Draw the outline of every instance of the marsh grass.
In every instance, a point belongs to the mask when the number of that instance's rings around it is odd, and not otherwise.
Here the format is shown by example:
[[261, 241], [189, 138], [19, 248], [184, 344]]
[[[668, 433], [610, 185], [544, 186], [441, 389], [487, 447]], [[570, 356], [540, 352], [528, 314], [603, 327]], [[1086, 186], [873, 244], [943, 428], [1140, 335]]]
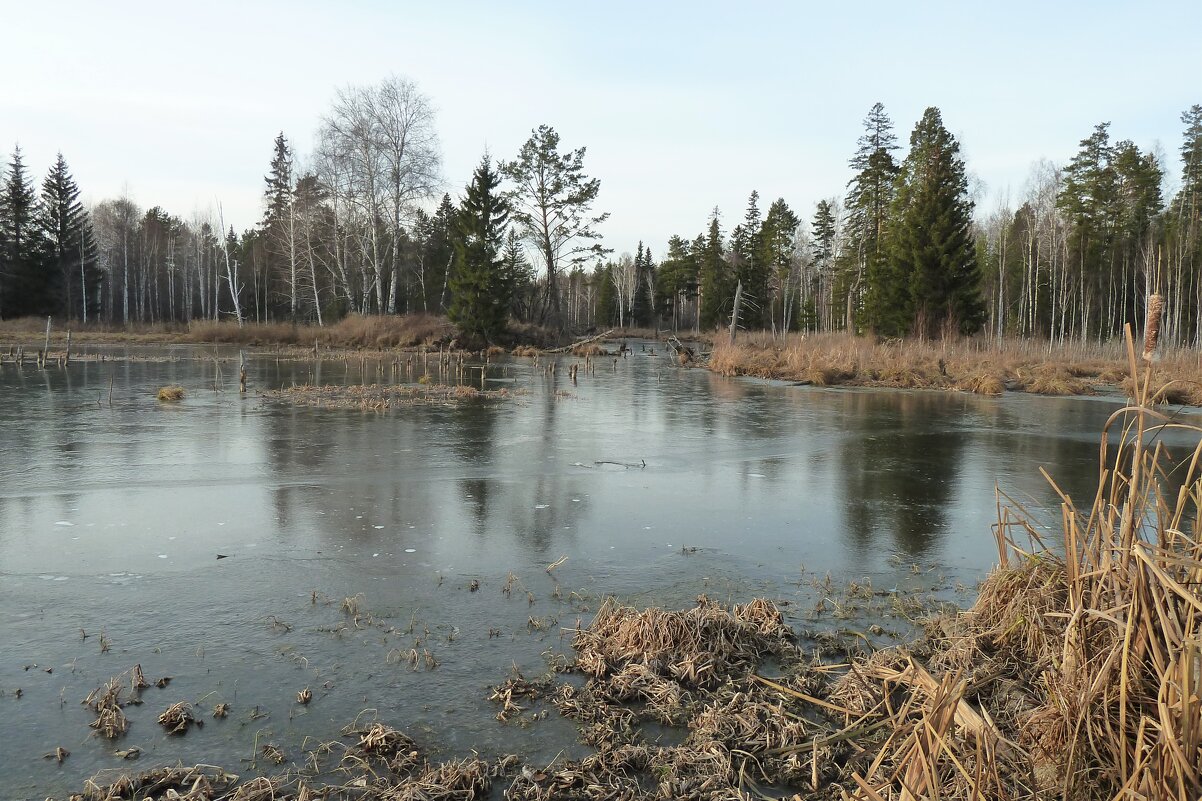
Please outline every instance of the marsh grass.
[[[1052, 395], [1093, 395], [1099, 387], [1119, 389], [1134, 397], [1122, 343], [1053, 343], [1037, 340], [880, 340], [843, 334], [792, 335], [774, 338], [764, 334], [747, 334], [732, 345], [722, 337], [716, 341], [709, 363], [710, 369], [727, 376], [741, 375], [805, 382], [820, 386], [868, 386], [955, 390], [995, 396], [1007, 390]], [[1157, 387], [1166, 384], [1169, 388], [1153, 401], [1202, 405], [1202, 357], [1192, 349], [1167, 350], [1153, 367]]]
[[184, 388], [178, 385], [168, 385], [160, 388], [157, 392], [156, 396], [158, 401], [165, 402], [177, 402], [182, 400], [185, 396], [185, 392]]

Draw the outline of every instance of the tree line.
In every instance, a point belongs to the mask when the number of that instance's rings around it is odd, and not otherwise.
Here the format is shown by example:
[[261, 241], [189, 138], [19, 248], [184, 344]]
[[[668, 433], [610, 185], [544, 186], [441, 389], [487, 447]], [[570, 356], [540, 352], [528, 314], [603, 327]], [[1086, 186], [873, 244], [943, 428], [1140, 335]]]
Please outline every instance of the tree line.
[[753, 190], [743, 216], [727, 234], [717, 207], [697, 236], [671, 236], [658, 263], [644, 244], [614, 259], [599, 230], [608, 215], [595, 210], [601, 183], [584, 172], [585, 148], [564, 149], [554, 128], [539, 125], [511, 161], [484, 155], [459, 199], [441, 191], [441, 154], [431, 102], [411, 80], [394, 77], [375, 85], [340, 90], [318, 127], [313, 152], [301, 158], [283, 133], [276, 137], [264, 182], [262, 219], [239, 234], [226, 225], [220, 208], [184, 219], [155, 206], [143, 211], [129, 197], [108, 198], [87, 209], [61, 153], [37, 190], [16, 147], [0, 179], [0, 318], [51, 314], [108, 323], [175, 322], [208, 319], [328, 323], [351, 313], [444, 313], [472, 335], [492, 342], [512, 319], [571, 328], [628, 326], [707, 330], [728, 322], [737, 286], [742, 288], [740, 325], [753, 330], [873, 332], [885, 336], [968, 334], [1046, 336], [1058, 340], [1108, 338], [1139, 317], [1146, 295], [1160, 291], [1168, 297], [1165, 333], [1170, 342], [1199, 344], [1202, 333], [1202, 105], [1185, 111], [1179, 187], [1167, 202], [1163, 196], [1169, 165], [1127, 140], [1112, 142], [1108, 123], [1099, 124], [1065, 165], [1038, 162], [1017, 208], [1004, 204], [987, 215], [978, 214], [960, 147], [936, 108], [928, 108], [914, 127], [904, 154], [882, 104], [872, 106], [849, 162], [853, 174], [843, 194], [820, 200], [805, 221], [781, 198], [766, 205]]

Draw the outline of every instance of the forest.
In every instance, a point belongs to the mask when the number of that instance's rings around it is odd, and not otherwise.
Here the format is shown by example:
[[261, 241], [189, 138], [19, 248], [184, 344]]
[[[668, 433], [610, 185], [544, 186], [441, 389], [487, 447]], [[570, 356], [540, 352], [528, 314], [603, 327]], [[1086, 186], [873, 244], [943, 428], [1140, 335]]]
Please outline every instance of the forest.
[[585, 147], [567, 148], [549, 125], [539, 125], [511, 160], [484, 153], [470, 183], [455, 196], [443, 191], [441, 147], [432, 102], [411, 79], [393, 77], [375, 85], [342, 89], [322, 118], [312, 153], [300, 154], [282, 132], [264, 162], [262, 218], [241, 232], [226, 224], [221, 207], [185, 218], [121, 195], [86, 206], [62, 153], [37, 187], [18, 145], [0, 175], [0, 319], [49, 315], [90, 323], [120, 325], [218, 320], [328, 324], [351, 314], [441, 314], [481, 340], [493, 341], [511, 320], [575, 330], [613, 326], [705, 331], [729, 322], [736, 288], [741, 287], [740, 327], [753, 331], [837, 331], [931, 338], [956, 335], [1043, 337], [1062, 342], [1110, 339], [1138, 317], [1148, 294], [1166, 296], [1164, 342], [1183, 346], [1202, 343], [1202, 104], [1184, 111], [1179, 163], [1111, 134], [1109, 122], [1098, 123], [1064, 162], [1037, 161], [1018, 200], [983, 213], [959, 144], [934, 106], [916, 122], [904, 149], [882, 104], [871, 106], [849, 158], [850, 181], [800, 215], [782, 198], [766, 203], [752, 190], [742, 217], [728, 232], [716, 207], [698, 233], [672, 236], [657, 257], [648, 244], [618, 256], [603, 245], [599, 179], [585, 173]]

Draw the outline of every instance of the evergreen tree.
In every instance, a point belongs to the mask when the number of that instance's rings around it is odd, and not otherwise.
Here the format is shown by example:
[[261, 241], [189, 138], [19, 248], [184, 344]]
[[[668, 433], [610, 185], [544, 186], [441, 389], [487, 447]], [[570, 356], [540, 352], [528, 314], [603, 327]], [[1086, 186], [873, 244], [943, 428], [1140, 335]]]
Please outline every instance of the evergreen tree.
[[702, 329], [709, 330], [715, 328], [723, 322], [723, 315], [729, 313], [735, 290], [735, 276], [725, 258], [725, 253], [719, 221], [720, 214], [716, 206], [712, 213], [708, 230], [704, 238], [700, 254], [700, 277], [701, 306], [699, 316], [699, 324]]
[[54, 164], [42, 185], [39, 221], [46, 244], [47, 268], [54, 281], [53, 294], [59, 299], [59, 311], [86, 322], [95, 317], [99, 307], [98, 289], [100, 274], [97, 265], [96, 246], [88, 213], [79, 200], [80, 192], [67, 167], [64, 157], [59, 153]]
[[667, 254], [656, 270], [655, 293], [655, 305], [659, 315], [672, 321], [674, 328], [682, 324], [680, 307], [687, 297], [695, 296], [698, 285], [698, 262], [688, 242], [678, 235], [673, 235], [668, 242]]
[[1118, 178], [1114, 168], [1115, 148], [1110, 142], [1108, 122], [1096, 125], [1092, 134], [1080, 142], [1080, 149], [1064, 170], [1064, 183], [1056, 204], [1068, 223], [1068, 261], [1074, 275], [1074, 298], [1080, 334], [1084, 338], [1094, 331], [1101, 333], [1102, 329], [1097, 311], [1100, 294], [1107, 283], [1106, 269], [1112, 256], [1115, 212], [1118, 194]]
[[631, 310], [631, 320], [635, 326], [647, 328], [654, 325], [655, 317], [652, 301], [651, 287], [653, 282], [651, 259], [649, 249], [645, 250], [641, 239], [638, 244], [635, 262], [635, 275], [636, 285]]
[[265, 178], [264, 202], [265, 210], [261, 225], [266, 247], [265, 252], [267, 259], [265, 274], [268, 282], [278, 277], [283, 286], [283, 294], [288, 300], [287, 314], [293, 321], [297, 317], [300, 294], [300, 275], [301, 271], [299, 233], [295, 209], [295, 193], [292, 152], [284, 135], [281, 131], [274, 140], [270, 172]]
[[601, 327], [608, 328], [617, 324], [619, 320], [619, 301], [617, 289], [613, 280], [613, 267], [612, 263], [603, 264], [599, 262], [594, 267], [591, 280], [596, 296], [595, 324]]
[[769, 269], [764, 261], [761, 238], [763, 223], [758, 205], [758, 191], [753, 191], [749, 198], [744, 220], [732, 233], [730, 255], [735, 267], [735, 281], [743, 284], [744, 300], [740, 312], [740, 325], [747, 328], [764, 328], [766, 321], [765, 312], [769, 305]]
[[499, 191], [501, 179], [486, 153], [474, 173], [458, 212], [453, 241], [454, 257], [450, 280], [451, 300], [447, 315], [464, 333], [491, 343], [504, 331], [514, 292], [514, 280], [507, 270], [502, 250], [510, 214], [509, 203]]
[[0, 319], [29, 315], [49, 315], [58, 310], [59, 300], [55, 292], [56, 281], [46, 266], [47, 258], [45, 240], [37, 223], [37, 205], [35, 191], [26, 171], [19, 146], [14, 149], [0, 196], [0, 279], [3, 285], [0, 294]]
[[[821, 328], [823, 313], [828, 305], [833, 306], [835, 297], [821, 297], [824, 287], [830, 295], [835, 285], [836, 264], [835, 241], [838, 223], [836, 217], [835, 204], [825, 199], [817, 203], [811, 223], [812, 245], [812, 254], [814, 270], [813, 285], [808, 295], [812, 306], [809, 323], [812, 328]], [[831, 307], [831, 320], [835, 317]]]
[[777, 291], [763, 303], [766, 307], [760, 323], [766, 325], [770, 319], [779, 320], [781, 330], [789, 330], [795, 323], [792, 303], [796, 288], [792, 282], [795, 258], [795, 240], [800, 221], [782, 197], [778, 198], [769, 208], [762, 227], [759, 245], [759, 260], [770, 282], [775, 284]]
[[868, 324], [878, 329], [890, 327], [887, 320], [899, 298], [889, 283], [887, 259], [886, 235], [896, 190], [895, 184], [899, 168], [892, 154], [897, 148], [893, 125], [880, 102], [873, 105], [864, 121], [864, 132], [858, 141], [856, 153], [848, 163], [857, 172], [849, 182], [846, 200], [848, 241], [847, 256], [850, 262], [846, 267], [847, 277], [841, 282], [852, 296], [850, 307], [858, 307], [861, 293], [865, 293], [864, 303]]
[[985, 321], [985, 311], [980, 289], [980, 274], [972, 231], [972, 203], [968, 196], [964, 163], [959, 154], [959, 144], [943, 125], [938, 108], [928, 108], [910, 136], [910, 153], [902, 164], [889, 239], [890, 245], [889, 273], [882, 287], [884, 297], [896, 299], [897, 308], [877, 309], [883, 334], [900, 335], [909, 328], [923, 336], [936, 336], [952, 324], [964, 333], [975, 333]]
[[593, 216], [592, 207], [599, 193], [601, 180], [587, 177], [583, 172], [584, 147], [560, 154], [560, 135], [550, 126], [542, 125], [534, 130], [514, 161], [501, 164], [501, 171], [516, 187], [507, 195], [514, 211], [514, 218], [528, 240], [541, 256], [546, 272], [546, 284], [549, 297], [548, 321], [553, 325], [561, 325], [565, 322], [560, 312], [558, 277], [563, 268], [584, 262], [590, 256], [601, 256], [608, 252], [600, 243], [601, 235], [596, 227], [608, 218], [608, 212]]
[[503, 268], [507, 281], [511, 282], [513, 287], [513, 298], [511, 303], [510, 314], [520, 319], [527, 319], [531, 316], [535, 300], [535, 274], [533, 266], [528, 259], [516, 231], [511, 227], [508, 232], [502, 257]]

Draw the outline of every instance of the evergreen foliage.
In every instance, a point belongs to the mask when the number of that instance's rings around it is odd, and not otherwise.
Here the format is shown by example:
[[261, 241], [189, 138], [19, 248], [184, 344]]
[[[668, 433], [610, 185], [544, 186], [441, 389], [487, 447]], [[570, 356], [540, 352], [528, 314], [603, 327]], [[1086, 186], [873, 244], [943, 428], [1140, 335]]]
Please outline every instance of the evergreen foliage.
[[870, 110], [864, 121], [864, 131], [857, 143], [857, 150], [848, 163], [857, 172], [850, 181], [846, 198], [848, 241], [846, 252], [850, 262], [845, 269], [848, 275], [843, 282], [844, 294], [850, 295], [848, 309], [857, 310], [863, 302], [867, 319], [854, 321], [857, 327], [864, 323], [877, 329], [888, 328], [890, 322], [880, 316], [890, 317], [892, 306], [900, 301], [890, 284], [886, 237], [896, 193], [896, 180], [900, 168], [892, 154], [897, 148], [892, 122], [879, 101]]
[[504, 332], [515, 288], [515, 276], [508, 271], [503, 250], [510, 214], [509, 203], [500, 191], [500, 176], [486, 153], [474, 173], [458, 212], [453, 236], [454, 258], [450, 281], [451, 301], [447, 314], [464, 333], [491, 343]]
[[643, 242], [639, 240], [635, 260], [635, 277], [636, 283], [631, 310], [631, 321], [635, 326], [647, 328], [655, 325], [655, 311], [653, 307], [652, 294], [655, 278], [650, 249], [644, 249]]
[[736, 286], [736, 278], [725, 258], [725, 252], [720, 224], [720, 212], [716, 207], [712, 213], [707, 233], [699, 251], [700, 289], [701, 294], [699, 324], [702, 329], [711, 330], [722, 324], [724, 315], [729, 313]]
[[548, 302], [546, 317], [554, 325], [563, 324], [558, 287], [559, 274], [564, 268], [608, 253], [600, 244], [601, 235], [596, 227], [608, 218], [608, 212], [593, 216], [592, 209], [600, 190], [600, 179], [586, 177], [583, 170], [584, 148], [560, 154], [560, 135], [550, 126], [542, 125], [535, 129], [514, 160], [501, 165], [501, 173], [516, 185], [508, 195], [515, 221], [542, 259], [545, 270]]
[[46, 245], [47, 290], [53, 295], [47, 301], [47, 307], [54, 307], [56, 313], [76, 316], [85, 322], [96, 317], [99, 307], [100, 274], [96, 262], [96, 246], [89, 215], [80, 200], [80, 192], [63, 156], [59, 153], [41, 188], [39, 222]]
[[950, 330], [973, 334], [984, 323], [985, 311], [980, 292], [980, 273], [972, 231], [972, 201], [968, 198], [966, 173], [956, 140], [945, 128], [938, 108], [928, 108], [910, 136], [910, 149], [899, 174], [889, 239], [890, 250], [886, 268], [880, 271], [876, 299], [881, 305], [872, 309], [879, 333], [897, 336], [911, 331], [932, 338]]
[[37, 198], [31, 181], [27, 174], [19, 145], [12, 153], [0, 194], [0, 319], [29, 315], [53, 315], [59, 305], [57, 272], [48, 268], [49, 257], [44, 233], [38, 222]]
[[[762, 304], [761, 325], [768, 325], [779, 319], [781, 330], [791, 330], [796, 321], [793, 311], [795, 251], [796, 237], [801, 222], [783, 198], [779, 198], [770, 205], [761, 229], [759, 240], [758, 259], [766, 279], [763, 291], [767, 293]], [[774, 298], [777, 302], [775, 306], [771, 305]], [[776, 291], [771, 290], [774, 284]]]

